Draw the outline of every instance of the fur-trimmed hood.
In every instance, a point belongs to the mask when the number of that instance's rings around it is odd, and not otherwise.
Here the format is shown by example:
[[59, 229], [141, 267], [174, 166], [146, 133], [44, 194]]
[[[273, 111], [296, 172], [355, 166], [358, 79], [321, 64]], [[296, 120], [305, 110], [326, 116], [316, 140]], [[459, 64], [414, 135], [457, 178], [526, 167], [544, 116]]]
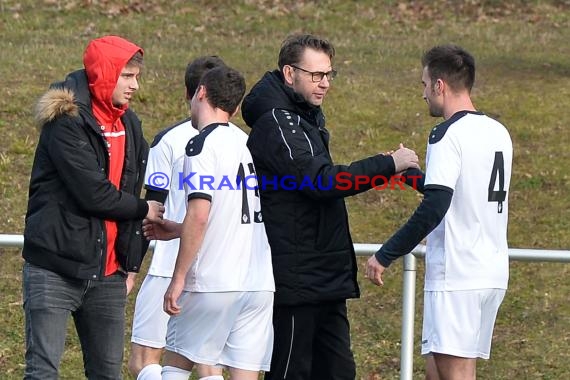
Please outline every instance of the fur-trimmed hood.
[[89, 91], [87, 78], [85, 70], [81, 69], [68, 74], [64, 81], [53, 83], [45, 94], [41, 96], [36, 105], [34, 111], [34, 117], [38, 127], [41, 128], [46, 124], [62, 116], [77, 117], [80, 115], [81, 109], [91, 115], [91, 97]]
[[45, 124], [61, 116], [67, 115], [68, 116], [75, 117], [79, 116], [79, 107], [75, 102], [75, 97], [74, 93], [71, 89], [63, 88], [55, 88], [47, 91], [39, 100], [36, 105], [34, 115], [37, 126], [40, 128]]

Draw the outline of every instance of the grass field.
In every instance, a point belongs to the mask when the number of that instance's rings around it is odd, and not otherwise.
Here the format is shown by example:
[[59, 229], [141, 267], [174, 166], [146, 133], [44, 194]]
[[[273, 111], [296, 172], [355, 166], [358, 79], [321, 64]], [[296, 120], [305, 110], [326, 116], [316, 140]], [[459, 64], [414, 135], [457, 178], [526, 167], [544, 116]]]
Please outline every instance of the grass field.
[[[423, 51], [435, 44], [452, 42], [465, 46], [477, 59], [477, 79], [473, 95], [476, 107], [503, 122], [511, 131], [515, 153], [510, 199], [509, 245], [518, 248], [570, 249], [570, 173], [567, 166], [570, 159], [570, 1], [554, 0], [378, 1], [202, 0], [189, 2], [178, 0], [119, 1], [97, 0], [0, 0], [0, 127], [0, 233], [23, 233], [29, 175], [38, 134], [33, 124], [31, 107], [52, 81], [62, 79], [70, 71], [80, 67], [83, 50], [90, 39], [106, 34], [120, 34], [144, 47], [146, 66], [139, 93], [131, 105], [142, 119], [147, 140], [159, 130], [186, 116], [183, 77], [186, 62], [199, 55], [218, 54], [230, 65], [244, 73], [249, 87], [266, 71], [275, 68], [280, 41], [292, 32], [319, 33], [334, 42], [337, 52], [335, 67], [340, 73], [323, 105], [332, 137], [331, 149], [337, 163], [344, 163], [396, 147], [400, 141], [416, 150], [423, 160], [427, 131], [439, 121], [429, 117], [422, 97], [420, 57]], [[512, 263], [509, 292], [498, 316], [491, 361], [479, 362], [479, 379], [570, 379], [570, 292], [569, 267], [561, 264]], [[385, 279], [386, 285], [380, 290], [361, 278], [362, 298], [349, 303], [358, 380], [398, 379], [401, 318], [401, 265], [393, 265]], [[23, 370], [23, 331], [20, 272], [22, 261], [17, 249], [0, 249], [0, 379], [22, 378]], [[360, 243], [381, 243], [413, 212], [420, 198], [411, 191], [371, 191], [348, 200], [353, 240]], [[71, 329], [62, 366], [62, 379], [82, 379], [81, 353], [75, 334]], [[419, 355], [422, 265], [418, 273], [414, 378], [422, 378], [423, 361]], [[133, 310], [130, 296], [129, 317]], [[245, 125], [239, 117], [234, 122]]]

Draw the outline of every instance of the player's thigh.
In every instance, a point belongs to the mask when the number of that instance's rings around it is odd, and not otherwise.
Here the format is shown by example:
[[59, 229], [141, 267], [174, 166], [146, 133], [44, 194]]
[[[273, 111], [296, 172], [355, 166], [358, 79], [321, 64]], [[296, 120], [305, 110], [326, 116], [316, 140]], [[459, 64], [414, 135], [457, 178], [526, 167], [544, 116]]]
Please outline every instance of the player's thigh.
[[145, 367], [152, 364], [160, 364], [163, 352], [163, 348], [155, 348], [131, 342], [131, 347], [128, 364], [129, 370], [134, 374], [138, 375], [139, 372]]
[[463, 358], [444, 354], [434, 353], [433, 356], [438, 375], [440, 380], [476, 380], [476, 358]]
[[425, 371], [426, 373], [425, 380], [440, 380], [439, 377], [437, 368], [433, 354], [427, 354], [424, 356], [425, 360]]
[[259, 378], [259, 371], [252, 371], [235, 368], [231, 367], [233, 368], [229, 368], [230, 377], [231, 379], [246, 380], [258, 380]]

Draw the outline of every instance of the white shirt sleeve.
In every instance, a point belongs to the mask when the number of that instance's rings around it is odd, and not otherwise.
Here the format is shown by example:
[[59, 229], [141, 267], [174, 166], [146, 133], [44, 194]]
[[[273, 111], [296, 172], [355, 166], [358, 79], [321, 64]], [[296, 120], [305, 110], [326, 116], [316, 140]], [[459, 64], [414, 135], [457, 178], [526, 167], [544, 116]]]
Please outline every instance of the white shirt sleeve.
[[439, 141], [429, 145], [426, 160], [426, 171], [425, 188], [434, 187], [446, 187], [454, 190], [461, 171], [461, 150], [456, 138], [451, 131], [447, 131], [446, 135]]
[[149, 152], [145, 176], [145, 185], [148, 187], [166, 190], [170, 190], [170, 185], [173, 179], [169, 177], [172, 175], [172, 149], [169, 144], [165, 143], [163, 139], [156, 145], [149, 150]]
[[217, 178], [215, 170], [216, 166], [216, 157], [214, 149], [212, 149], [210, 145], [206, 143], [200, 153], [194, 156], [185, 156], [184, 165], [184, 187], [187, 201], [191, 197], [205, 198], [211, 200], [214, 196]]

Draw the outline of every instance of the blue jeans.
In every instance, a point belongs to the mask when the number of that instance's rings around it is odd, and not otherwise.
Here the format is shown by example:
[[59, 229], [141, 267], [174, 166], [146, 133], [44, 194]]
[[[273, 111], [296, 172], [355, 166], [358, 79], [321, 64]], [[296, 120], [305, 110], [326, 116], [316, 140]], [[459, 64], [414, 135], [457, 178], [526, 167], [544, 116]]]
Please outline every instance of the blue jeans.
[[121, 379], [124, 342], [126, 294], [126, 274], [119, 273], [104, 277], [100, 280], [83, 280], [65, 277], [50, 271], [25, 262], [23, 269], [23, 294], [25, 318], [26, 351], [25, 356], [26, 366], [24, 379], [58, 379], [58, 369], [64, 349], [68, 317], [72, 314], [81, 345], [83, 355], [85, 374], [88, 379]]

